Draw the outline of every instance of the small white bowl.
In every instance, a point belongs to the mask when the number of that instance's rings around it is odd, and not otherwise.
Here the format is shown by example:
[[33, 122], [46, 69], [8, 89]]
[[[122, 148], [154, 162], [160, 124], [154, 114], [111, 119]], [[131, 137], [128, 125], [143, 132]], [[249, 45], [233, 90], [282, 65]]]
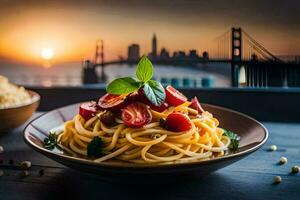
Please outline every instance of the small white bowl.
[[28, 120], [36, 110], [39, 104], [40, 99], [40, 95], [35, 92], [28, 90], [26, 90], [30, 93], [31, 99], [30, 103], [25, 104], [18, 106], [8, 108], [0, 109], [0, 134], [8, 131], [18, 127], [20, 126]]

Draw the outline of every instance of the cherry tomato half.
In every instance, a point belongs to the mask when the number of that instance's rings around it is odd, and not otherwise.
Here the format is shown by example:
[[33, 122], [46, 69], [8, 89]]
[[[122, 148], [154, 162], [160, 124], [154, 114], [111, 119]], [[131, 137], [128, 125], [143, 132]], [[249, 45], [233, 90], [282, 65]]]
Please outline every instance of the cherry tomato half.
[[139, 103], [133, 103], [128, 105], [122, 109], [122, 116], [121, 114], [122, 119], [127, 126], [133, 128], [139, 128], [151, 122], [152, 118], [151, 112], [149, 110], [145, 104]]
[[79, 110], [79, 114], [86, 120], [90, 119], [91, 118], [96, 115], [96, 114], [99, 109], [99, 107], [98, 107], [96, 102], [92, 101], [90, 102], [86, 102], [81, 104]]
[[123, 108], [125, 104], [124, 103], [125, 100], [127, 95], [115, 95], [107, 93], [99, 99], [98, 104], [101, 108], [111, 110], [119, 110]]
[[167, 86], [165, 90], [166, 92], [166, 101], [169, 105], [173, 106], [177, 106], [187, 101], [187, 97], [186, 97], [181, 93], [173, 87], [170, 85], [168, 86]]
[[199, 102], [197, 97], [195, 97], [191, 100], [191, 104], [190, 107], [198, 111], [199, 114], [201, 114], [205, 112], [200, 103], [201, 102]]
[[165, 125], [168, 130], [177, 132], [186, 131], [190, 130], [192, 127], [192, 123], [186, 114], [184, 114], [179, 112], [176, 112], [169, 114], [167, 118], [166, 117]]

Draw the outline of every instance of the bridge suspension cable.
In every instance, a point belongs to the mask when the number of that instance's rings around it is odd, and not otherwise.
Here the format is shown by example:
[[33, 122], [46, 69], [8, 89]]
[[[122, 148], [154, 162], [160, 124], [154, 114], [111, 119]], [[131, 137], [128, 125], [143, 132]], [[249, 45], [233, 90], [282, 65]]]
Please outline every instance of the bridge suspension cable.
[[[248, 34], [246, 31], [242, 30], [242, 32], [244, 36], [244, 41], [246, 41], [246, 44], [253, 48], [253, 50], [266, 60], [271, 61], [279, 62], [283, 62], [282, 60], [277, 57], [269, 51], [261, 44]], [[258, 56], [257, 54], [256, 56]]]
[[210, 49], [209, 48], [209, 53], [211, 56], [212, 57], [218, 59], [230, 59], [230, 29], [229, 29], [217, 37], [212, 41], [212, 45]]
[[270, 60], [270, 57], [263, 51], [255, 45], [247, 38], [243, 38], [243, 53], [244, 51], [243, 59], [246, 60], [256, 59], [261, 60], [267, 61]]
[[[268, 50], [260, 43], [244, 30], [242, 28], [241, 32], [242, 36], [240, 37], [243, 39], [239, 42], [243, 43], [241, 45], [241, 50], [242, 50], [241, 54], [242, 60], [251, 60], [255, 59], [264, 61], [283, 62], [280, 58], [277, 57]], [[215, 59], [224, 60], [231, 60], [232, 58], [231, 52], [233, 47], [232, 46], [232, 41], [231, 34], [232, 29], [229, 29], [214, 39], [211, 47], [209, 50], [210, 57]]]

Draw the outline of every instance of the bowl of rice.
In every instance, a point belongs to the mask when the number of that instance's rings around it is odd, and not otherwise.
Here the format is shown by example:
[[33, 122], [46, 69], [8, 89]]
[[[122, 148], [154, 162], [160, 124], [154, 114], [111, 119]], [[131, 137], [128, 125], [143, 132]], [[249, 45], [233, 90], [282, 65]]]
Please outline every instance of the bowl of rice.
[[28, 90], [27, 91], [24, 87], [20, 87], [9, 82], [6, 77], [0, 75], [0, 133], [3, 133], [18, 127], [27, 121], [32, 115], [36, 110], [39, 104], [40, 96], [35, 92]]

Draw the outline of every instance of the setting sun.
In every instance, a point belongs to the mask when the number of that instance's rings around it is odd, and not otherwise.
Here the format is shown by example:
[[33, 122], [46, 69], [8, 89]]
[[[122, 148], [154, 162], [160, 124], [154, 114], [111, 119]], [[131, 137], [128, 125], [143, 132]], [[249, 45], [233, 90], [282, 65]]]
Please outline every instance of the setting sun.
[[49, 60], [53, 58], [54, 54], [53, 50], [49, 48], [46, 48], [42, 49], [41, 53], [41, 57], [46, 60]]

